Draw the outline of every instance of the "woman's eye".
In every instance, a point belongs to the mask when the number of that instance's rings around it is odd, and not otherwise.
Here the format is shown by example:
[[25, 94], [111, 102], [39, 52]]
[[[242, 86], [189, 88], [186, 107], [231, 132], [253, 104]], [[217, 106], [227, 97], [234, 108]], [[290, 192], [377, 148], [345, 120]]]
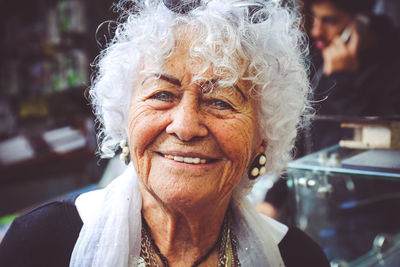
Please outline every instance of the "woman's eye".
[[214, 100], [210, 100], [210, 102], [209, 103], [216, 108], [221, 110], [225, 110], [228, 109], [233, 110], [233, 107], [229, 104], [221, 100], [215, 99]]
[[175, 96], [171, 93], [167, 92], [159, 92], [155, 94], [150, 97], [150, 99], [152, 99], [168, 102], [172, 102], [174, 97]]

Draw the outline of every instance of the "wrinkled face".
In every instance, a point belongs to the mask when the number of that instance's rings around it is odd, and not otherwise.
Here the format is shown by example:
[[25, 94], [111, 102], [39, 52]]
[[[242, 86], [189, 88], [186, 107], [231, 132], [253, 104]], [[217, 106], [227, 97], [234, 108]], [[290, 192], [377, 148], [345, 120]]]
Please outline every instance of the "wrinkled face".
[[346, 12], [336, 8], [332, 3], [328, 2], [321, 2], [319, 3], [314, 3], [312, 7], [313, 20], [313, 24], [311, 30], [311, 36], [314, 38], [316, 47], [321, 50], [328, 46], [335, 37], [340, 36], [346, 27], [351, 24], [352, 18], [350, 14]]
[[229, 199], [232, 191], [247, 169], [248, 164], [256, 154], [265, 150], [257, 125], [258, 120], [255, 99], [249, 96], [250, 82], [240, 81], [231, 86], [224, 87], [218, 83], [219, 77], [214, 75], [211, 70], [207, 71], [200, 81], [192, 82], [192, 67], [186, 64], [189, 59], [187, 51], [189, 43], [180, 43], [163, 65], [161, 73], [142, 73], [135, 87], [130, 106], [128, 134], [132, 159], [142, 184], [142, 189], [148, 192], [157, 199], [168, 205], [191, 207], [199, 204], [216, 203]]

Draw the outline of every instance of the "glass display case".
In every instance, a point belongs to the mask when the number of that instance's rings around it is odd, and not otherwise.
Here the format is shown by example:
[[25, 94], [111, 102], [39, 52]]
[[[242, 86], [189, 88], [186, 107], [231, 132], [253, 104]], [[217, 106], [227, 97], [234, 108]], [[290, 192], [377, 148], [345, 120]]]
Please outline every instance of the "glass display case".
[[[357, 266], [357, 259], [372, 252], [374, 241], [378, 235], [384, 235], [388, 241], [400, 231], [400, 151], [392, 150], [364, 150], [350, 149], [334, 146], [288, 163], [289, 186], [295, 207], [295, 224], [311, 236], [324, 250], [329, 259], [336, 262], [347, 262], [352, 266]], [[400, 266], [399, 262], [394, 266]]]
[[[399, 266], [400, 262], [400, 234], [393, 237], [384, 235], [378, 235], [374, 240], [372, 249], [369, 252], [348, 264], [344, 263], [352, 267], [363, 267], [367, 266], [372, 267], [383, 267], [381, 266], [392, 267]], [[341, 266], [339, 261], [336, 265], [337, 267]], [[335, 262], [332, 266], [335, 267]]]

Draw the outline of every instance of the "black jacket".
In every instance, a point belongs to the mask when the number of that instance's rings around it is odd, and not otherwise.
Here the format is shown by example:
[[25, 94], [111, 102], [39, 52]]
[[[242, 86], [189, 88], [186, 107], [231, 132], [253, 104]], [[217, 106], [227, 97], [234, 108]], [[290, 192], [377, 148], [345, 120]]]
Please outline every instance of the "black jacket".
[[[0, 266], [9, 267], [68, 267], [72, 251], [82, 226], [82, 221], [74, 204], [76, 196], [60, 200], [50, 202], [28, 212], [15, 220], [0, 245]], [[325, 255], [317, 244], [301, 231], [296, 228], [290, 228], [283, 240], [279, 243], [279, 247], [281, 254], [286, 266], [328, 267], [329, 265]]]

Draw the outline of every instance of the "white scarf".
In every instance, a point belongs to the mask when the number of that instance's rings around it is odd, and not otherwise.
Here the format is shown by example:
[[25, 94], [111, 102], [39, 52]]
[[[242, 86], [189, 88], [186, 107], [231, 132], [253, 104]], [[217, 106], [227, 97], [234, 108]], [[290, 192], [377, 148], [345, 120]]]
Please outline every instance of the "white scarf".
[[[131, 163], [122, 175], [118, 177], [109, 185], [103, 189], [86, 193], [78, 197], [76, 204], [79, 214], [84, 223], [72, 253], [70, 267], [129, 267], [138, 266], [137, 262], [140, 255], [141, 235], [141, 215], [142, 201], [139, 189], [137, 175]], [[238, 257], [243, 267], [273, 267], [284, 266], [277, 244], [281, 241], [287, 231], [287, 227], [269, 218], [262, 218], [243, 195], [237, 199], [233, 198], [231, 205], [233, 212], [233, 231], [238, 241]]]

